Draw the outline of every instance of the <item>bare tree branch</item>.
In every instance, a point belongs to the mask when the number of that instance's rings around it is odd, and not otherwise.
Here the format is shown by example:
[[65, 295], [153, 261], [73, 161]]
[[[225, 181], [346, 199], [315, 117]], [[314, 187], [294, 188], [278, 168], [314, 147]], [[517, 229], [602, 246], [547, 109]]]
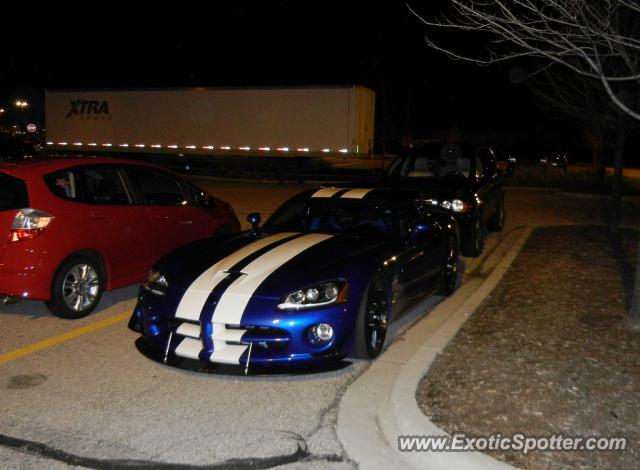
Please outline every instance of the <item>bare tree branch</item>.
[[[407, 4], [410, 12], [430, 28], [467, 32], [486, 33], [490, 39], [487, 44], [488, 54], [482, 57], [459, 48], [455, 51], [430, 37], [425, 38], [428, 45], [458, 60], [464, 60], [478, 64], [489, 65], [511, 59], [528, 58], [541, 62], [529, 84], [546, 106], [591, 127], [597, 138], [594, 154], [594, 164], [604, 172], [599, 144], [606, 130], [616, 130], [613, 144], [615, 173], [612, 187], [611, 232], [617, 233], [621, 216], [622, 180], [624, 145], [631, 129], [640, 125], [640, 0], [448, 0], [452, 12], [434, 19], [427, 19]], [[640, 255], [637, 263], [633, 302], [629, 317], [640, 329]], [[561, 65], [564, 73], [549, 70], [552, 65]]]
[[618, 108], [632, 118], [640, 120], [640, 110], [635, 109], [620, 96], [617, 85], [631, 84], [637, 88], [640, 84], [640, 0], [456, 0], [448, 0], [452, 11], [433, 19], [426, 18], [407, 3], [408, 10], [425, 25], [432, 28], [485, 33], [492, 39], [487, 42], [487, 54], [483, 56], [448, 47], [437, 41], [430, 34], [424, 37], [428, 46], [444, 53], [453, 59], [467, 61], [482, 65], [490, 65], [512, 59], [528, 57], [562, 65], [577, 74], [599, 80], [603, 90]]

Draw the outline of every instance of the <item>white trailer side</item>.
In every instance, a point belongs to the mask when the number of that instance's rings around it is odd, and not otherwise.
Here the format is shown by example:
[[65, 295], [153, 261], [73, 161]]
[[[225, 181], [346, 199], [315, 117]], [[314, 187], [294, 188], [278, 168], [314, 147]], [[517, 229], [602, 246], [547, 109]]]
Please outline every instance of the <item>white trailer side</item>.
[[122, 90], [46, 90], [46, 132], [48, 145], [53, 149], [68, 150], [114, 152], [148, 152], [174, 154], [234, 154], [283, 156], [318, 155], [349, 155], [357, 157], [370, 156], [373, 150], [375, 94], [370, 88], [353, 87], [306, 88], [219, 88]]

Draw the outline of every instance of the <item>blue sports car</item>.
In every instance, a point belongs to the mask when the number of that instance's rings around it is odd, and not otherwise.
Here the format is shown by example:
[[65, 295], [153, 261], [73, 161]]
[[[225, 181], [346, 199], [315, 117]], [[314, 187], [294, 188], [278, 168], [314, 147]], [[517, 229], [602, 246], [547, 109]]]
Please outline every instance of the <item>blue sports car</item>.
[[457, 287], [459, 243], [457, 223], [452, 215], [420, 199], [419, 193], [407, 190], [324, 187], [300, 193], [282, 205], [261, 228], [258, 213], [248, 216], [254, 228], [239, 234], [231, 234], [192, 243], [176, 250], [156, 263], [141, 288], [138, 302], [129, 324], [130, 328], [140, 333], [167, 357], [174, 356], [210, 362], [243, 366], [246, 372], [249, 367], [329, 363], [346, 357], [375, 358], [382, 350], [388, 325], [402, 314], [411, 303], [433, 294], [449, 295]]

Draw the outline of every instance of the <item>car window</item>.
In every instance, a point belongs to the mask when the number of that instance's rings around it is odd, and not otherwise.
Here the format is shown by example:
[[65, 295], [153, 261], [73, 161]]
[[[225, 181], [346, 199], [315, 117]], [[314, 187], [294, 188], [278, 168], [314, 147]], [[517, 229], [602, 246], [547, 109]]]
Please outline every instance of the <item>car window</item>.
[[24, 181], [15, 178], [3, 173], [0, 173], [0, 211], [25, 208], [29, 207], [26, 185]]
[[[480, 177], [483, 173], [495, 171], [497, 167], [497, 163], [495, 155], [492, 149], [488, 147], [481, 147], [476, 151], [477, 167], [476, 174]], [[478, 175], [478, 168], [480, 169], [480, 173]]]
[[44, 177], [45, 182], [52, 193], [59, 198], [70, 200], [79, 200], [80, 198], [78, 180], [78, 174], [77, 169], [72, 168], [62, 170], [49, 174]]
[[280, 231], [324, 232], [335, 233], [367, 233], [371, 232], [389, 234], [393, 229], [393, 210], [388, 204], [364, 201], [350, 201], [320, 198], [312, 201], [297, 200], [287, 203], [272, 216], [265, 224], [265, 228]]
[[191, 197], [192, 204], [196, 206], [204, 206], [208, 204], [207, 196], [205, 192], [199, 188], [187, 182], [187, 186], [189, 190]]
[[146, 203], [151, 205], [170, 206], [183, 206], [188, 204], [179, 181], [173, 176], [163, 172], [149, 168], [137, 167], [130, 167], [127, 170], [133, 182], [137, 187]]
[[460, 145], [453, 143], [446, 143], [444, 144], [429, 144], [412, 149], [394, 161], [387, 171], [386, 175], [392, 178], [396, 177], [407, 178], [436, 178], [467, 177], [469, 174], [469, 159], [466, 155], [465, 149]]
[[116, 166], [92, 166], [81, 168], [80, 170], [84, 184], [84, 193], [83, 202], [90, 204], [107, 205], [129, 205], [131, 201], [129, 196], [121, 174]]
[[287, 202], [277, 210], [268, 220], [264, 225], [266, 227], [281, 231], [299, 231], [303, 229], [302, 219], [307, 213], [306, 200], [302, 199], [297, 199], [297, 200]]
[[483, 174], [484, 170], [484, 166], [481, 159], [478, 155], [476, 155], [475, 160], [475, 175], [477, 178], [481, 178]]

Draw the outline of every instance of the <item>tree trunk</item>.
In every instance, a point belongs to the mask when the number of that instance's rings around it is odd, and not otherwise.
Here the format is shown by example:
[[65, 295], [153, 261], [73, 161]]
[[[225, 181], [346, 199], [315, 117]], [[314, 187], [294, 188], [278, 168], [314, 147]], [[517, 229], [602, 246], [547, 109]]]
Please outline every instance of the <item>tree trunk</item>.
[[612, 190], [611, 208], [610, 213], [610, 231], [612, 235], [617, 235], [619, 231], [621, 221], [622, 201], [623, 164], [624, 146], [626, 138], [626, 132], [623, 125], [618, 125], [615, 132], [614, 157], [614, 170]]
[[593, 137], [593, 144], [592, 163], [594, 176], [597, 182], [601, 183], [604, 179], [605, 175], [605, 170], [606, 168], [604, 155], [602, 142], [603, 142], [601, 137]]
[[628, 319], [630, 324], [633, 329], [640, 329], [640, 238], [639, 236], [638, 244], [636, 266], [635, 273], [634, 286], [632, 296], [632, 301], [630, 310], [628, 314]]

